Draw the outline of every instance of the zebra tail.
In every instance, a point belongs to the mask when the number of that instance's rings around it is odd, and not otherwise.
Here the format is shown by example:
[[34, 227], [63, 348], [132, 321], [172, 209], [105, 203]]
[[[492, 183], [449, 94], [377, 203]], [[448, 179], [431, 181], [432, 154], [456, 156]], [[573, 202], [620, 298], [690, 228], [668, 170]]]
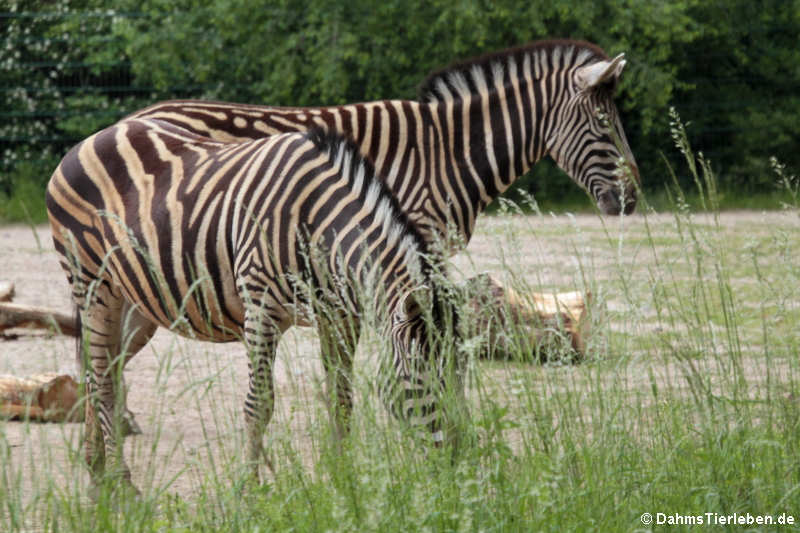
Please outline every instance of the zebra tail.
[[82, 321], [79, 304], [73, 304], [73, 316], [72, 316], [75, 339], [75, 349], [77, 369], [77, 375], [78, 381], [82, 382], [87, 379], [88, 366], [86, 364], [83, 347], [83, 338]]

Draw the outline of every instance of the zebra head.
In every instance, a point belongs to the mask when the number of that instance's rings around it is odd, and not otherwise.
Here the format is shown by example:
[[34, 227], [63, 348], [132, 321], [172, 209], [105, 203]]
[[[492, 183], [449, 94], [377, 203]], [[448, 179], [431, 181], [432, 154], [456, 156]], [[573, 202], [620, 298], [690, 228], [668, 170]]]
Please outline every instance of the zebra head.
[[389, 332], [392, 344], [393, 360], [389, 378], [382, 381], [379, 391], [383, 401], [394, 415], [408, 423], [412, 428], [428, 430], [436, 446], [442, 445], [444, 441], [454, 442], [459, 437], [450, 425], [451, 405], [445, 406], [441, 403], [446, 396], [459, 399], [463, 397], [463, 384], [460, 378], [461, 363], [454, 348], [458, 343], [457, 317], [453, 294], [445, 287], [418, 285], [404, 293], [390, 312], [391, 323]]
[[612, 60], [602, 60], [581, 64], [566, 71], [565, 94], [555, 129], [546, 141], [548, 152], [559, 166], [590, 193], [603, 213], [612, 215], [633, 213], [636, 203], [636, 192], [639, 181], [638, 168], [627, 142], [613, 97], [622, 71], [625, 65], [624, 54], [620, 54]]

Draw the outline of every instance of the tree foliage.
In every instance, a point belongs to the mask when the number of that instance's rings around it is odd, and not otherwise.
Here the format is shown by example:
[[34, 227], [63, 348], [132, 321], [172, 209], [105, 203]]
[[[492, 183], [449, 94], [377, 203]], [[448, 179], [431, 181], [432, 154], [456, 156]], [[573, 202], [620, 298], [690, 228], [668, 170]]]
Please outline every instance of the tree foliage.
[[[4, 90], [0, 98], [0, 137], [5, 143], [3, 170], [9, 175], [18, 160], [44, 154], [48, 165], [72, 144], [135, 109], [167, 97], [194, 97], [280, 105], [324, 105], [389, 98], [415, 98], [417, 86], [429, 71], [470, 56], [542, 38], [567, 37], [597, 42], [611, 55], [626, 51], [629, 63], [620, 88], [619, 103], [627, 133], [647, 187], [659, 188], [666, 173], [661, 152], [670, 152], [667, 108], [673, 104], [690, 123], [691, 142], [721, 169], [722, 187], [762, 190], [773, 186], [768, 157], [774, 155], [794, 169], [800, 167], [800, 153], [795, 148], [800, 130], [800, 49], [796, 43], [800, 24], [800, 1], [678, 0], [671, 2], [632, 0], [481, 0], [373, 1], [269, 0], [119, 0], [110, 12], [101, 0], [5, 0], [0, 61]], [[534, 191], [556, 197], [568, 191], [569, 181], [549, 178], [547, 167], [522, 184]]]

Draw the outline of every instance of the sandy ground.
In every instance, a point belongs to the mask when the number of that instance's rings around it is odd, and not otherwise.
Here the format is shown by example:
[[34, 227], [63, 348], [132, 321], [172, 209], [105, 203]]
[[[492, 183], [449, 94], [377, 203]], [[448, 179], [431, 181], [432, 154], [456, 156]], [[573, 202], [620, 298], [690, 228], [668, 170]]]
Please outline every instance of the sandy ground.
[[[197, 489], [207, 472], [200, 457], [209, 453], [221, 455], [224, 463], [234, 462], [243, 449], [243, 418], [241, 412], [247, 381], [247, 355], [241, 343], [204, 343], [180, 337], [165, 330], [159, 330], [154, 338], [126, 367], [125, 376], [129, 389], [128, 404], [144, 433], [126, 440], [125, 454], [136, 484], [141, 487], [170, 485], [170, 490], [185, 494]], [[69, 311], [71, 305], [65, 276], [52, 249], [49, 227], [0, 227], [0, 278], [13, 281], [17, 290], [13, 302], [44, 306]], [[82, 484], [88, 483], [88, 474], [74, 468], [81, 461], [70, 460], [70, 454], [79, 453], [83, 424], [28, 424], [0, 421], [0, 440], [5, 439], [11, 451], [10, 462], [21, 467], [18, 471], [23, 491], [35, 493], [39, 481], [36, 474], [51, 475]], [[292, 328], [282, 339], [275, 373], [277, 410], [273, 423], [298, 425], [298, 432], [309, 422], [305, 415], [309, 410], [296, 407], [314, 399], [321, 387], [322, 372], [314, 331], [309, 328]], [[27, 335], [19, 329], [11, 331], [23, 334], [13, 340], [0, 340], [0, 374], [23, 376], [47, 372], [56, 372], [76, 375], [75, 342], [72, 338], [42, 334]]]
[[[218, 344], [195, 342], [163, 330], [127, 365], [128, 403], [143, 430], [143, 435], [127, 439], [125, 452], [136, 483], [142, 487], [168, 487], [169, 491], [187, 495], [201, 489], [205, 479], [227, 476], [227, 465], [239, 465], [243, 445], [241, 408], [246, 387], [247, 367], [244, 349], [240, 343]], [[595, 216], [483, 217], [466, 252], [453, 259], [453, 276], [464, 277], [489, 270], [508, 280], [509, 271], [540, 290], [580, 290], [586, 288], [585, 278], [591, 278], [591, 289], [603, 293], [620, 270], [603, 267], [647, 262], [647, 253], [635, 245], [619, 246], [618, 235], [644, 235], [644, 220], [639, 216], [602, 220]], [[89, 476], [74, 455], [80, 453], [81, 424], [27, 424], [0, 421], [0, 446], [5, 442], [11, 455], [0, 459], [9, 461], [23, 491], [33, 496], [47, 475], [56, 478], [56, 483], [86, 485]], [[282, 339], [275, 373], [277, 405], [271, 428], [291, 428], [289, 434], [276, 432], [272, 438], [307, 439], [311, 429], [324, 414], [318, 397], [322, 375], [314, 330], [293, 328]], [[16, 283], [15, 302], [52, 307], [66, 311], [70, 306], [67, 284], [52, 247], [48, 227], [0, 226], [0, 278]], [[0, 373], [22, 376], [45, 372], [75, 373], [74, 339], [34, 334], [0, 342]], [[723, 225], [735, 235], [758, 228], [770, 228], [783, 225], [795, 232], [798, 226], [796, 214], [752, 212], [723, 215]], [[648, 217], [651, 231], [656, 237], [669, 229], [674, 235], [674, 221], [671, 216]], [[626, 304], [616, 294], [604, 294], [605, 303], [610, 312]], [[647, 269], [639, 269], [642, 275], [632, 278], [632, 284], [647, 283]], [[368, 349], [360, 346], [357, 367], [369, 358]]]

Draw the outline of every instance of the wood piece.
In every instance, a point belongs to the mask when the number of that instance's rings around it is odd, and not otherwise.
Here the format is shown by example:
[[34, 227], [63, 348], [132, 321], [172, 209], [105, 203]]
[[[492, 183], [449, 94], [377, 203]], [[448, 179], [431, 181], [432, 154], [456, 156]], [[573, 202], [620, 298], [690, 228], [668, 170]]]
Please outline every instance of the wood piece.
[[488, 359], [520, 357], [520, 353], [531, 355], [543, 361], [565, 354], [564, 340], [568, 341], [572, 351], [572, 359], [576, 361], [584, 358], [586, 350], [586, 340], [590, 333], [587, 307], [591, 305], [591, 294], [587, 293], [585, 298], [579, 291], [551, 294], [539, 293], [521, 294], [510, 287], [506, 287], [490, 274], [484, 273], [467, 280], [463, 286], [468, 301], [462, 319], [462, 333], [466, 338], [478, 336], [482, 339], [479, 355]]
[[77, 382], [70, 375], [61, 375], [50, 373], [36, 375], [26, 378], [22, 378], [6, 375], [0, 375], [0, 416], [13, 419], [27, 419], [44, 422], [75, 422], [83, 420], [84, 410], [76, 407], [79, 397]]
[[[559, 336], [568, 339], [578, 359], [582, 359], [585, 354], [590, 322], [587, 317], [587, 308], [591, 303], [591, 294], [587, 293], [586, 298], [579, 292], [570, 292], [550, 294], [538, 293], [522, 294], [504, 285], [490, 274], [484, 273], [467, 280], [461, 288], [466, 293], [467, 304], [461, 320], [464, 338], [483, 336], [483, 342], [479, 354], [486, 358], [502, 358], [525, 350], [538, 353], [540, 359], [547, 359], [553, 352], [558, 352]], [[66, 335], [77, 336], [74, 318], [69, 314], [46, 308], [0, 302], [0, 333], [11, 328], [35, 328], [56, 329]]]
[[0, 303], [0, 333], [11, 328], [25, 328], [54, 329], [65, 335], [77, 336], [74, 317], [69, 314], [46, 308], [10, 303]]
[[15, 287], [13, 283], [8, 281], [0, 281], [0, 302], [9, 302], [12, 300], [15, 293]]

